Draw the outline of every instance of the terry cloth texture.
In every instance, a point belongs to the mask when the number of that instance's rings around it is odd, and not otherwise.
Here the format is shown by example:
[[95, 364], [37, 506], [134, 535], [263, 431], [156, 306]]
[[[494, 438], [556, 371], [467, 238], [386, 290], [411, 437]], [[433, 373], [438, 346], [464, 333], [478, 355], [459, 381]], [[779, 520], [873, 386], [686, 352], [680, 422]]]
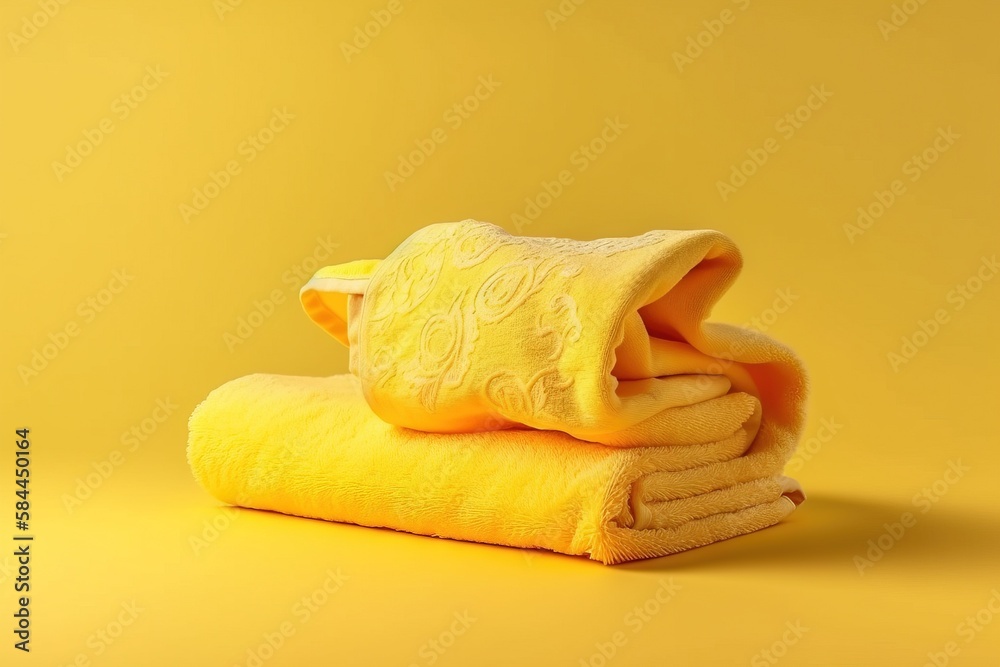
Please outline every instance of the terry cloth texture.
[[229, 382], [211, 393], [190, 417], [188, 459], [196, 478], [214, 497], [231, 504], [302, 516], [471, 541], [547, 549], [591, 558], [608, 564], [668, 554], [743, 534], [777, 523], [803, 499], [796, 482], [772, 473], [781, 463], [778, 451], [744, 456], [751, 434], [744, 428], [712, 444], [627, 448], [617, 448], [578, 441], [563, 433], [516, 430], [441, 435], [410, 430], [384, 423], [366, 404], [358, 379], [350, 375], [322, 378], [252, 375]]

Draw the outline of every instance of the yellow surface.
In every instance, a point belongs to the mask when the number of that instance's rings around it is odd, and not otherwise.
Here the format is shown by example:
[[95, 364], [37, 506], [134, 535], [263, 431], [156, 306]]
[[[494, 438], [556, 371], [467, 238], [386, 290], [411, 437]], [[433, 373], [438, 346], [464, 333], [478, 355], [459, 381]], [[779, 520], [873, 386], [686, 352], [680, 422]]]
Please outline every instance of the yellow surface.
[[[0, 8], [0, 149], [0, 311], [3, 315], [1, 428], [31, 427], [33, 470], [32, 654], [12, 649], [13, 458], [9, 442], [0, 539], [2, 665], [248, 665], [267, 633], [291, 631], [265, 665], [601, 665], [635, 665], [668, 664], [835, 665], [994, 665], [1000, 650], [1000, 572], [996, 429], [1000, 284], [988, 262], [1000, 245], [996, 176], [1000, 7], [987, 0], [958, 2], [881, 2], [586, 2], [557, 21], [558, 2], [511, 2], [489, 12], [480, 2], [401, 2], [385, 29], [356, 53], [341, 49], [387, 3], [237, 2], [220, 16], [221, 2], [70, 1], [47, 19], [35, 1], [11, 0]], [[809, 365], [814, 386], [805, 452], [791, 466], [811, 497], [787, 522], [760, 533], [663, 559], [614, 568], [562, 556], [446, 541], [218, 507], [195, 483], [184, 463], [186, 415], [211, 388], [245, 373], [329, 374], [346, 371], [346, 358], [301, 312], [295, 293], [315, 268], [359, 257], [384, 257], [401, 236], [429, 222], [470, 217], [492, 221], [519, 233], [582, 238], [634, 235], [652, 228], [717, 228], [734, 238], [747, 259], [743, 275], [714, 313], [720, 320], [752, 323], [793, 346]], [[80, 506], [64, 504], [82, 479], [111, 465]], [[857, 562], [881, 538], [888, 551], [860, 574]], [[78, 162], [66, 149], [99, 133], [102, 141]], [[743, 182], [731, 169], [754, 157], [763, 164]], [[435, 148], [413, 171], [398, 156]], [[604, 133], [604, 153], [581, 148]]]

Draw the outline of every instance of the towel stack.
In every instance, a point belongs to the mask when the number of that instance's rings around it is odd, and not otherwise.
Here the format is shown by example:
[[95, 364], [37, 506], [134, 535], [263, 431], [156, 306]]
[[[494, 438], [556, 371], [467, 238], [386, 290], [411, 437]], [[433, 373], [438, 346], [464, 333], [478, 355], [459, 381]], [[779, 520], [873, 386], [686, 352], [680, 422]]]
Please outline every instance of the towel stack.
[[804, 499], [797, 482], [781, 475], [801, 432], [806, 394], [805, 369], [790, 350], [757, 331], [706, 321], [713, 306], [734, 281], [741, 267], [740, 253], [730, 239], [715, 231], [653, 231], [637, 237], [585, 242], [512, 236], [492, 224], [470, 221], [432, 225], [417, 231], [384, 260], [365, 260], [322, 269], [301, 290], [302, 303], [312, 319], [349, 348], [350, 375], [321, 378], [255, 375], [230, 382], [211, 393], [191, 416], [188, 458], [197, 479], [222, 501], [285, 513], [445, 537], [584, 555], [608, 564], [663, 555], [743, 534], [777, 523]]

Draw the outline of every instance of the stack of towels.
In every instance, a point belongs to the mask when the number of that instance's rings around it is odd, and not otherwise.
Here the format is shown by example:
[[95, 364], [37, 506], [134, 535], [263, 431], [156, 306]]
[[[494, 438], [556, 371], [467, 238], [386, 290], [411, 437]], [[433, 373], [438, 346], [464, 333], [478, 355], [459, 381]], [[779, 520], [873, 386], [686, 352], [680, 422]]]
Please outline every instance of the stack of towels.
[[493, 224], [469, 220], [421, 228], [383, 260], [363, 260], [321, 269], [300, 291], [307, 315], [349, 349], [350, 374], [324, 378], [252, 374], [215, 389], [191, 416], [187, 458], [198, 481], [219, 500], [241, 506], [426, 535], [583, 555], [607, 564], [665, 555], [769, 527], [791, 513], [804, 497], [798, 484], [781, 473], [802, 431], [806, 390], [804, 367], [790, 349], [755, 330], [706, 321], [712, 308], [737, 277], [742, 259], [733, 241], [716, 231], [652, 231], [637, 237], [586, 241], [512, 236]]

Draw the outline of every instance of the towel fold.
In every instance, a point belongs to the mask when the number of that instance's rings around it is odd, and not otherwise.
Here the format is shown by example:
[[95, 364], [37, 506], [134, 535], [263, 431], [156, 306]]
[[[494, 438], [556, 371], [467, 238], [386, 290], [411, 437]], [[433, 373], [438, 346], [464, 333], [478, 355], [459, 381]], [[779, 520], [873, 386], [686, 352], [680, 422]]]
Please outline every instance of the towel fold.
[[[750, 532], [777, 523], [803, 499], [797, 483], [781, 475], [786, 453], [780, 448], [747, 449], [754, 438], [775, 442], [777, 426], [752, 416], [726, 436], [707, 444], [622, 448], [582, 442], [560, 432], [514, 429], [441, 435], [400, 428], [383, 422], [366, 403], [361, 380], [351, 375], [322, 378], [252, 375], [228, 383], [212, 392], [190, 417], [188, 459], [195, 476], [206, 489], [223, 502], [297, 515], [471, 541], [545, 549], [588, 557], [608, 564], [668, 554]], [[741, 400], [730, 395], [715, 400]]]
[[312, 319], [350, 348], [350, 364], [374, 413], [389, 423], [429, 432], [452, 433], [523, 427], [565, 432], [579, 439], [619, 447], [717, 445], [741, 431], [751, 432], [752, 451], [789, 458], [802, 427], [806, 386], [805, 371], [792, 351], [758, 331], [706, 321], [713, 306], [734, 281], [741, 267], [741, 255], [731, 240], [717, 231], [652, 231], [637, 237], [581, 241], [513, 236], [493, 224], [469, 220], [431, 225], [415, 232], [384, 260], [367, 260], [321, 269], [301, 290], [302, 303]]

